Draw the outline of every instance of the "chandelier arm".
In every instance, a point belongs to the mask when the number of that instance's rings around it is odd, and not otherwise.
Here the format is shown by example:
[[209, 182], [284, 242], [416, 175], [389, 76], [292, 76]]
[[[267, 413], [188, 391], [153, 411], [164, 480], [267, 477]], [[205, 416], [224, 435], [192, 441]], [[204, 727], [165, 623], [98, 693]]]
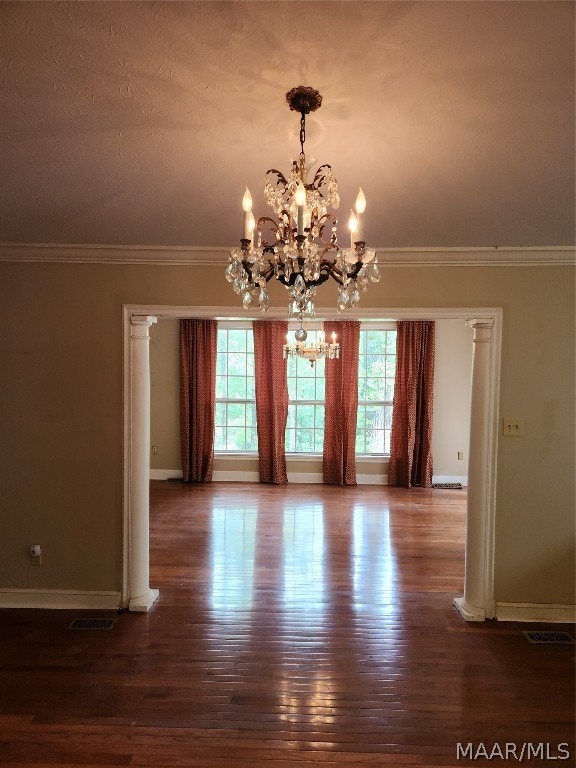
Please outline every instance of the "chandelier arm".
[[322, 164], [317, 170], [313, 181], [313, 185], [317, 190], [321, 194], [319, 187], [322, 186], [323, 181], [325, 177], [325, 173], [322, 173], [323, 169], [327, 169], [332, 172], [332, 168], [330, 164]]
[[[276, 233], [276, 241], [282, 239], [282, 234], [281, 229], [277, 221], [267, 216], [263, 216], [258, 219], [256, 223], [256, 228], [261, 236], [262, 232], [261, 226], [266, 222], [268, 222]], [[273, 244], [268, 242], [267, 240], [263, 239], [262, 244], [265, 250], [273, 248]]]
[[262, 276], [267, 284], [274, 276], [274, 266], [273, 264], [269, 262], [270, 266], [262, 273], [261, 274], [261, 278]]
[[265, 177], [271, 174], [276, 174], [277, 180], [276, 178], [277, 185], [281, 185], [285, 188], [287, 187], [288, 183], [287, 179], [282, 172], [273, 168], [266, 171]]
[[324, 240], [323, 235], [324, 230], [329, 223], [331, 223], [333, 227], [337, 227], [337, 221], [336, 217], [329, 213], [325, 213], [317, 222], [318, 230], [318, 238], [323, 244], [327, 246], [327, 250], [333, 247], [337, 248], [336, 241], [332, 235], [329, 241]]

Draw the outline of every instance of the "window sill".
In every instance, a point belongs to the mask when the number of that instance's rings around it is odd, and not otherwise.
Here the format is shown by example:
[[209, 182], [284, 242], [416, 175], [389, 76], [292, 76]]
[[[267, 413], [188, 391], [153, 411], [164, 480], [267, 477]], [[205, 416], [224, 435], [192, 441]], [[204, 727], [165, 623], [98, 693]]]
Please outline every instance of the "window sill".
[[[250, 458], [258, 458], [258, 452], [235, 452], [215, 451], [215, 457], [228, 459], [239, 460]], [[378, 454], [362, 455], [356, 454], [356, 462], [377, 463], [390, 459], [389, 454]], [[322, 453], [304, 453], [286, 452], [286, 458], [290, 460], [299, 460], [322, 459]]]

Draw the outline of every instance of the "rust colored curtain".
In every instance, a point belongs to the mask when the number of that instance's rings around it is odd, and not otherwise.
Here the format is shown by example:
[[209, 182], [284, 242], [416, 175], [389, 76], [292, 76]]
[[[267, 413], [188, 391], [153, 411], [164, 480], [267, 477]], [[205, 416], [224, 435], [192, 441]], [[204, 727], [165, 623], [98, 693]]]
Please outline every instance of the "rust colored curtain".
[[216, 320], [200, 320], [189, 319], [180, 321], [180, 412], [181, 454], [184, 480], [188, 482], [209, 483], [212, 478], [214, 447], [214, 432], [217, 326]]
[[432, 455], [431, 446], [432, 434], [435, 326], [433, 321], [414, 322], [402, 321], [397, 324], [397, 353], [394, 399], [391, 434], [391, 449], [388, 478], [389, 485], [407, 487], [417, 486], [429, 488], [432, 484]]
[[288, 482], [286, 467], [285, 448], [285, 434], [288, 410], [288, 395], [286, 369], [286, 362], [283, 358], [283, 348], [288, 330], [288, 323], [284, 321], [253, 321], [254, 341], [255, 375], [255, 392], [260, 482], [280, 484]]
[[327, 341], [331, 341], [332, 331], [336, 332], [337, 340], [340, 344], [340, 359], [325, 362], [325, 416], [323, 458], [323, 483], [335, 485], [356, 485], [355, 448], [358, 401], [358, 375], [360, 323], [356, 321], [332, 321], [323, 323]]

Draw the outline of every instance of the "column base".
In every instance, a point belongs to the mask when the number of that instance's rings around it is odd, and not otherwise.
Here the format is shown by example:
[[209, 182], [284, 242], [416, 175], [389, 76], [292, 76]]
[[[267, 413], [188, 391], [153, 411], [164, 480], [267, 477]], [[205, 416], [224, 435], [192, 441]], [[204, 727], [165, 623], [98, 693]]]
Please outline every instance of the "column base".
[[482, 622], [486, 620], [485, 610], [478, 607], [470, 605], [466, 602], [464, 597], [453, 598], [453, 604], [465, 620], [471, 622]]
[[129, 602], [128, 609], [131, 612], [148, 612], [148, 611], [159, 597], [159, 590], [155, 589], [149, 589], [145, 594], [135, 598], [131, 598]]

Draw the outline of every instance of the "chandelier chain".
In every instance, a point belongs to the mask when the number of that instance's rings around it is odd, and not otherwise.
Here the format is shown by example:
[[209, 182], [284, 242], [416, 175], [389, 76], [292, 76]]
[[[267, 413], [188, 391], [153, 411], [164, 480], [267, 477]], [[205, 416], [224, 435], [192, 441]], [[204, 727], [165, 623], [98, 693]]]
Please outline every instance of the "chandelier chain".
[[301, 147], [301, 158], [305, 157], [304, 156], [304, 146], [306, 137], [305, 128], [305, 114], [306, 113], [302, 112], [300, 122], [300, 135], [299, 135]]

